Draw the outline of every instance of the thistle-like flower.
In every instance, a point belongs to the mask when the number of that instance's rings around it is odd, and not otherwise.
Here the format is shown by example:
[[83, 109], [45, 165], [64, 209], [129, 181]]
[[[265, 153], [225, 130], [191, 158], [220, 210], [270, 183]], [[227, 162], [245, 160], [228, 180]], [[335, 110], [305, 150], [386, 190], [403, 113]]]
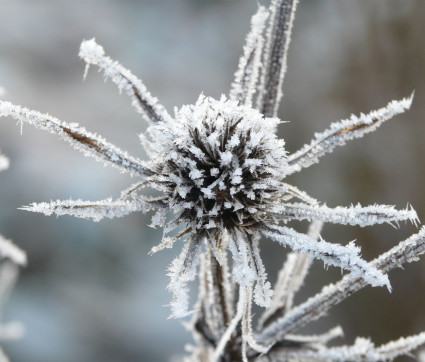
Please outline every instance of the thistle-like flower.
[[[183, 106], [171, 116], [147, 90], [143, 83], [129, 71], [105, 55], [103, 48], [92, 39], [82, 43], [79, 56], [89, 65], [96, 65], [115, 83], [131, 97], [133, 105], [149, 124], [147, 133], [139, 136], [150, 161], [141, 161], [75, 124], [68, 124], [50, 116], [5, 102], [0, 102], [0, 116], [8, 116], [56, 134], [85, 154], [142, 179], [121, 193], [121, 198], [92, 202], [71, 200], [34, 204], [23, 209], [47, 214], [68, 215], [95, 219], [120, 217], [133, 212], [155, 210], [151, 225], [164, 227], [164, 235], [161, 243], [152, 249], [152, 253], [171, 247], [180, 239], [184, 242], [183, 251], [171, 264], [169, 289], [174, 295], [171, 303], [172, 317], [182, 317], [189, 313], [188, 283], [199, 276], [201, 286], [192, 324], [199, 345], [193, 351], [193, 359], [206, 360], [254, 359], [263, 354], [274, 360], [301, 359], [332, 359], [337, 355], [343, 360], [360, 359], [377, 360], [390, 358], [409, 351], [425, 341], [425, 335], [414, 336], [407, 340], [375, 348], [371, 342], [359, 339], [353, 347], [326, 348], [327, 341], [341, 334], [339, 328], [321, 336], [293, 336], [292, 332], [323, 313], [351, 293], [367, 285], [391, 287], [386, 273], [391, 269], [413, 259], [424, 251], [424, 230], [370, 264], [361, 258], [359, 248], [352, 243], [344, 246], [322, 240], [320, 232], [323, 222], [365, 226], [383, 223], [393, 224], [403, 220], [417, 221], [417, 215], [412, 208], [400, 210], [384, 205], [337, 207], [331, 209], [296, 187], [285, 182], [286, 177], [319, 161], [320, 157], [351, 140], [377, 129], [384, 122], [410, 108], [412, 97], [392, 102], [380, 109], [334, 123], [297, 152], [287, 155], [284, 140], [276, 138], [276, 128], [281, 121], [276, 117], [286, 66], [286, 60], [297, 0], [273, 0], [269, 10], [261, 6], [252, 19], [251, 27], [229, 95], [216, 99], [201, 95], [194, 105]], [[349, 271], [339, 284], [331, 286], [299, 307], [292, 308], [292, 299], [308, 271], [309, 257]], [[260, 256], [259, 243], [261, 235], [292, 249], [280, 274], [273, 294]], [[251, 326], [251, 302], [267, 308], [262, 317], [255, 338]], [[284, 225], [289, 220], [312, 220], [309, 233], [304, 235]], [[160, 193], [155, 197], [144, 196], [143, 191], [147, 187]]]

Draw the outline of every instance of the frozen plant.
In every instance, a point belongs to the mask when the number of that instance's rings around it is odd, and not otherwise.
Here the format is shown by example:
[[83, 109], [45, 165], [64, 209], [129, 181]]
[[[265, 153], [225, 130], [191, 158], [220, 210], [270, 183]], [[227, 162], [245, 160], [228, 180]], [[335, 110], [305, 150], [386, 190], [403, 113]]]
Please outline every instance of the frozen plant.
[[[294, 335], [301, 327], [325, 314], [329, 309], [356, 291], [368, 285], [391, 288], [387, 273], [394, 268], [416, 259], [425, 249], [425, 228], [371, 262], [364, 261], [356, 244], [342, 245], [325, 241], [319, 236], [324, 222], [365, 226], [384, 223], [395, 224], [405, 219], [417, 223], [417, 215], [411, 207], [401, 211], [386, 205], [328, 207], [298, 188], [285, 182], [286, 177], [318, 162], [321, 157], [347, 142], [373, 131], [386, 121], [410, 108], [413, 96], [391, 102], [378, 110], [333, 123], [323, 132], [317, 133], [312, 141], [293, 154], [286, 154], [284, 141], [276, 137], [276, 129], [280, 121], [276, 116], [282, 93], [282, 85], [286, 71], [286, 63], [297, 0], [272, 0], [270, 8], [260, 6], [252, 21], [229, 95], [217, 100], [202, 94], [195, 103], [176, 109], [173, 116], [150, 94], [143, 83], [128, 70], [104, 54], [104, 49], [92, 39], [82, 42], [79, 55], [86, 63], [86, 74], [90, 65], [95, 65], [123, 91], [131, 97], [133, 107], [149, 122], [147, 132], [139, 137], [149, 157], [148, 162], [135, 158], [98, 136], [73, 123], [69, 124], [47, 115], [5, 102], [0, 102], [0, 116], [11, 116], [19, 121], [56, 134], [82, 153], [141, 179], [120, 194], [120, 198], [95, 201], [70, 200], [33, 204], [23, 209], [50, 215], [72, 215], [97, 221], [106, 218], [122, 217], [130, 213], [153, 211], [152, 226], [163, 226], [164, 233], [161, 242], [152, 249], [152, 253], [171, 247], [180, 239], [184, 249], [169, 267], [170, 281], [168, 287], [172, 294], [171, 313], [173, 317], [192, 316], [190, 326], [197, 344], [188, 348], [187, 360], [206, 361], [262, 360], [266, 361], [301, 360], [357, 360], [374, 361], [391, 359], [409, 352], [425, 342], [425, 333], [401, 339], [377, 347], [368, 339], [358, 338], [352, 346], [328, 347], [326, 343], [342, 334], [340, 326], [320, 335]], [[312, 258], [349, 272], [337, 283], [324, 287], [320, 293], [297, 306], [293, 306], [293, 298], [306, 277]], [[284, 263], [273, 291], [260, 255], [260, 239], [262, 235], [292, 250]], [[200, 283], [198, 301], [194, 307], [189, 307], [188, 284], [197, 277]], [[312, 222], [308, 234], [302, 234], [285, 225], [289, 220], [308, 220]], [[252, 325], [252, 302], [265, 308], [255, 330]], [[144, 196], [143, 189], [154, 189], [159, 194], [155, 197]]]
[[[24, 331], [23, 326], [18, 322], [13, 322], [5, 323], [1, 322], [1, 316], [4, 305], [19, 275], [19, 268], [26, 265], [27, 260], [25, 252], [9, 240], [0, 235], [0, 317], [0, 341], [15, 339], [20, 338]], [[0, 171], [3, 171], [9, 167], [9, 159], [0, 153]], [[6, 362], [9, 360], [0, 348], [0, 362]]]

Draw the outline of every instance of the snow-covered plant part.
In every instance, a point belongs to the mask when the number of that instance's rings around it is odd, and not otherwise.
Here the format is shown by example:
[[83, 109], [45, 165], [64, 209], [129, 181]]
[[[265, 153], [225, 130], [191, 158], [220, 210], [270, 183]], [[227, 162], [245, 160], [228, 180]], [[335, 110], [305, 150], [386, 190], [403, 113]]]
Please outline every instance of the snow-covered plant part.
[[[26, 253], [11, 241], [0, 235], [0, 341], [2, 341], [20, 338], [24, 332], [24, 328], [21, 323], [15, 321], [13, 322], [4, 323], [1, 321], [3, 308], [13, 287], [14, 286], [19, 275], [19, 268], [26, 266], [27, 260]], [[9, 162], [8, 158], [0, 154], [0, 172], [1, 171], [9, 166]], [[0, 348], [0, 361], [8, 361], [8, 359]]]
[[[298, 329], [327, 312], [330, 308], [366, 285], [391, 287], [387, 273], [393, 268], [414, 260], [425, 251], [425, 228], [370, 263], [362, 258], [360, 248], [352, 242], [343, 244], [323, 240], [320, 234], [323, 223], [366, 226], [385, 223], [393, 225], [402, 221], [419, 222], [413, 207], [400, 210], [388, 205], [350, 206], [329, 207], [286, 181], [286, 177], [314, 164], [337, 147], [375, 130], [385, 122], [410, 108], [413, 96], [391, 102], [375, 111], [336, 122], [295, 153], [287, 154], [284, 140], [277, 137], [276, 130], [281, 121], [276, 117], [287, 67], [287, 55], [298, 0], [273, 0], [268, 8], [260, 6], [252, 21], [229, 95], [216, 99], [202, 95], [192, 104], [176, 108], [172, 116], [149, 92], [142, 81], [117, 62], [111, 59], [94, 39], [83, 41], [79, 54], [86, 63], [86, 73], [90, 65], [96, 66], [123, 91], [130, 96], [132, 106], [148, 121], [148, 130], [139, 137], [149, 157], [148, 161], [139, 160], [100, 137], [73, 123], [67, 123], [48, 115], [6, 102], [0, 102], [0, 116], [6, 116], [58, 135], [74, 148], [93, 158], [140, 179], [115, 199], [109, 198], [99, 201], [66, 200], [28, 205], [24, 209], [49, 215], [72, 215], [97, 221], [106, 218], [121, 217], [133, 212], [154, 212], [151, 225], [163, 227], [164, 235], [160, 243], [151, 250], [153, 254], [180, 241], [183, 245], [182, 253], [170, 263], [168, 288], [172, 294], [171, 315], [178, 318], [192, 314], [191, 325], [196, 343], [188, 360], [224, 361], [261, 359], [274, 361], [291, 360], [387, 360], [409, 352], [425, 342], [422, 334], [375, 347], [371, 341], [359, 338], [353, 346], [327, 347], [328, 341], [341, 335], [341, 329], [337, 328], [318, 336], [296, 335]], [[323, 288], [321, 292], [296, 307], [292, 300], [308, 273], [309, 266], [314, 258], [347, 272], [340, 282]], [[266, 267], [260, 255], [261, 237], [265, 237], [291, 250], [273, 289], [268, 279]], [[311, 220], [310, 229], [305, 235], [284, 224], [292, 220]], [[189, 306], [189, 282], [199, 278], [200, 287], [196, 306]], [[252, 302], [265, 309], [255, 329], [252, 324]], [[147, 196], [142, 192], [147, 188], [155, 190], [159, 196]]]

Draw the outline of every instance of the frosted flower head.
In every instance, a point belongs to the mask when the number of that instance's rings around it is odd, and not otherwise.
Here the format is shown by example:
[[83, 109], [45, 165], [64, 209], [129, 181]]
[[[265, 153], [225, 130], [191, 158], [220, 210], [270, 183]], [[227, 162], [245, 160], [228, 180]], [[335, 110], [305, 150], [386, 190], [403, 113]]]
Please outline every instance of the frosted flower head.
[[195, 105], [185, 106], [176, 111], [174, 124], [163, 123], [151, 126], [149, 131], [153, 140], [162, 139], [158, 142], [154, 168], [159, 176], [151, 178], [166, 186], [165, 192], [174, 210], [181, 210], [181, 220], [190, 224], [195, 229], [232, 229], [236, 227], [254, 227], [266, 217], [266, 208], [277, 201], [285, 190], [280, 181], [287, 168], [286, 154], [283, 140], [278, 140], [275, 134], [276, 126], [280, 121], [275, 118], [266, 118], [250, 106], [238, 105], [236, 101], [227, 100], [224, 96], [218, 101], [212, 98], [201, 96]]
[[[273, 110], [281, 94], [261, 85], [268, 80], [257, 81], [262, 59], [251, 52], [262, 52], [261, 29], [255, 28], [250, 33], [228, 98], [223, 96], [218, 100], [201, 95], [196, 103], [176, 110], [173, 118], [151, 95], [141, 81], [118, 63], [106, 56], [102, 47], [93, 40], [83, 42], [79, 54], [87, 63], [97, 65], [124, 91], [131, 96], [133, 105], [149, 123], [147, 135], [140, 135], [141, 142], [150, 157], [148, 162], [136, 158], [76, 124], [69, 124], [48, 115], [0, 101], [0, 116], [9, 116], [59, 135], [75, 148], [96, 159], [142, 179], [123, 192], [118, 200], [107, 199], [95, 202], [71, 200], [34, 204], [25, 209], [33, 211], [61, 215], [68, 214], [98, 220], [123, 216], [136, 211], [147, 212], [155, 210], [151, 226], [164, 226], [164, 234], [160, 244], [151, 249], [153, 253], [172, 246], [178, 239], [184, 242], [183, 252], [171, 263], [169, 288], [173, 294], [171, 306], [173, 316], [184, 316], [188, 310], [188, 282], [196, 278], [198, 265], [203, 254], [211, 255], [225, 269], [227, 250], [232, 256], [231, 274], [234, 282], [253, 291], [253, 301], [262, 306], [269, 306], [273, 294], [260, 256], [259, 243], [261, 234], [291, 249], [349, 271], [374, 286], [390, 286], [388, 276], [361, 258], [359, 248], [352, 244], [345, 246], [322, 240], [319, 235], [322, 222], [365, 226], [380, 223], [393, 223], [402, 220], [416, 221], [417, 215], [412, 209], [397, 210], [390, 206], [383, 205], [340, 207], [327, 207], [297, 188], [284, 182], [285, 177], [318, 162], [319, 158], [350, 140], [361, 137], [374, 130], [387, 120], [409, 108], [412, 98], [393, 101], [381, 109], [334, 123], [322, 133], [316, 133], [314, 139], [295, 153], [287, 155], [282, 141], [276, 137], [276, 129], [279, 122]], [[303, 234], [281, 224], [291, 220], [308, 220], [317, 222], [316, 232]], [[143, 191], [148, 186], [162, 193], [157, 197], [146, 196]], [[262, 7], [256, 17], [263, 24], [267, 17]], [[259, 92], [256, 106], [252, 108], [255, 86]], [[271, 84], [278, 84], [276, 78]]]

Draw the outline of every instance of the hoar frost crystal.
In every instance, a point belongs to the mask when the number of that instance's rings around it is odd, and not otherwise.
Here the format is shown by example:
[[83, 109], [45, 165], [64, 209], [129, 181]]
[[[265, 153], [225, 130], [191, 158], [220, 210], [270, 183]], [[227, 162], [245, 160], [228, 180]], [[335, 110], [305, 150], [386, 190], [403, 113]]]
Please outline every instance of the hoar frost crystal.
[[[128, 70], [105, 55], [104, 50], [93, 39], [82, 43], [79, 56], [88, 64], [97, 66], [132, 99], [132, 104], [149, 123], [148, 131], [139, 137], [150, 159], [146, 162], [135, 158], [80, 126], [63, 122], [50, 116], [4, 102], [0, 102], [0, 116], [10, 116], [60, 136], [77, 150], [142, 180], [122, 192], [117, 200], [107, 199], [95, 202], [66, 200], [31, 205], [24, 209], [48, 214], [70, 215], [97, 220], [123, 216], [136, 211], [155, 211], [151, 225], [164, 227], [164, 236], [160, 244], [152, 248], [152, 253], [171, 247], [178, 240], [183, 240], [183, 250], [169, 267], [172, 317], [182, 317], [192, 313], [191, 329], [197, 344], [191, 347], [189, 360], [200, 361], [264, 360], [269, 361], [300, 360], [387, 360], [408, 352], [425, 342], [425, 333], [376, 347], [368, 339], [358, 339], [353, 346], [327, 347], [328, 341], [343, 334], [339, 327], [319, 336], [293, 335], [295, 331], [323, 314], [333, 306], [366, 285], [391, 287], [387, 274], [393, 268], [414, 260], [425, 251], [425, 228], [373, 261], [368, 262], [361, 258], [359, 248], [352, 243], [345, 246], [324, 241], [319, 235], [324, 222], [365, 226], [383, 223], [393, 224], [403, 220], [418, 221], [414, 209], [397, 210], [391, 206], [381, 205], [340, 207], [330, 208], [285, 181], [286, 177], [319, 161], [320, 157], [351, 140], [373, 131], [388, 119], [409, 109], [413, 97], [390, 102], [386, 107], [335, 123], [294, 154], [286, 154], [283, 140], [276, 137], [276, 129], [281, 120], [276, 118], [286, 66], [287, 51], [297, 4], [297, 0], [273, 0], [269, 8], [260, 7], [252, 19], [251, 27], [229, 95], [218, 100], [201, 95], [195, 104], [176, 108], [174, 118], [150, 94], [143, 83]], [[302, 284], [310, 266], [310, 259], [317, 259], [350, 272], [338, 283], [325, 287], [322, 292], [293, 308], [293, 297]], [[280, 272], [273, 293], [260, 254], [259, 242], [262, 235], [292, 249]], [[193, 312], [189, 310], [188, 283], [197, 277], [200, 283], [198, 300]], [[304, 235], [283, 224], [291, 220], [312, 220], [309, 232]], [[266, 308], [254, 333], [251, 315], [252, 301]], [[158, 197], [146, 197], [142, 192], [146, 187], [160, 192]]]

